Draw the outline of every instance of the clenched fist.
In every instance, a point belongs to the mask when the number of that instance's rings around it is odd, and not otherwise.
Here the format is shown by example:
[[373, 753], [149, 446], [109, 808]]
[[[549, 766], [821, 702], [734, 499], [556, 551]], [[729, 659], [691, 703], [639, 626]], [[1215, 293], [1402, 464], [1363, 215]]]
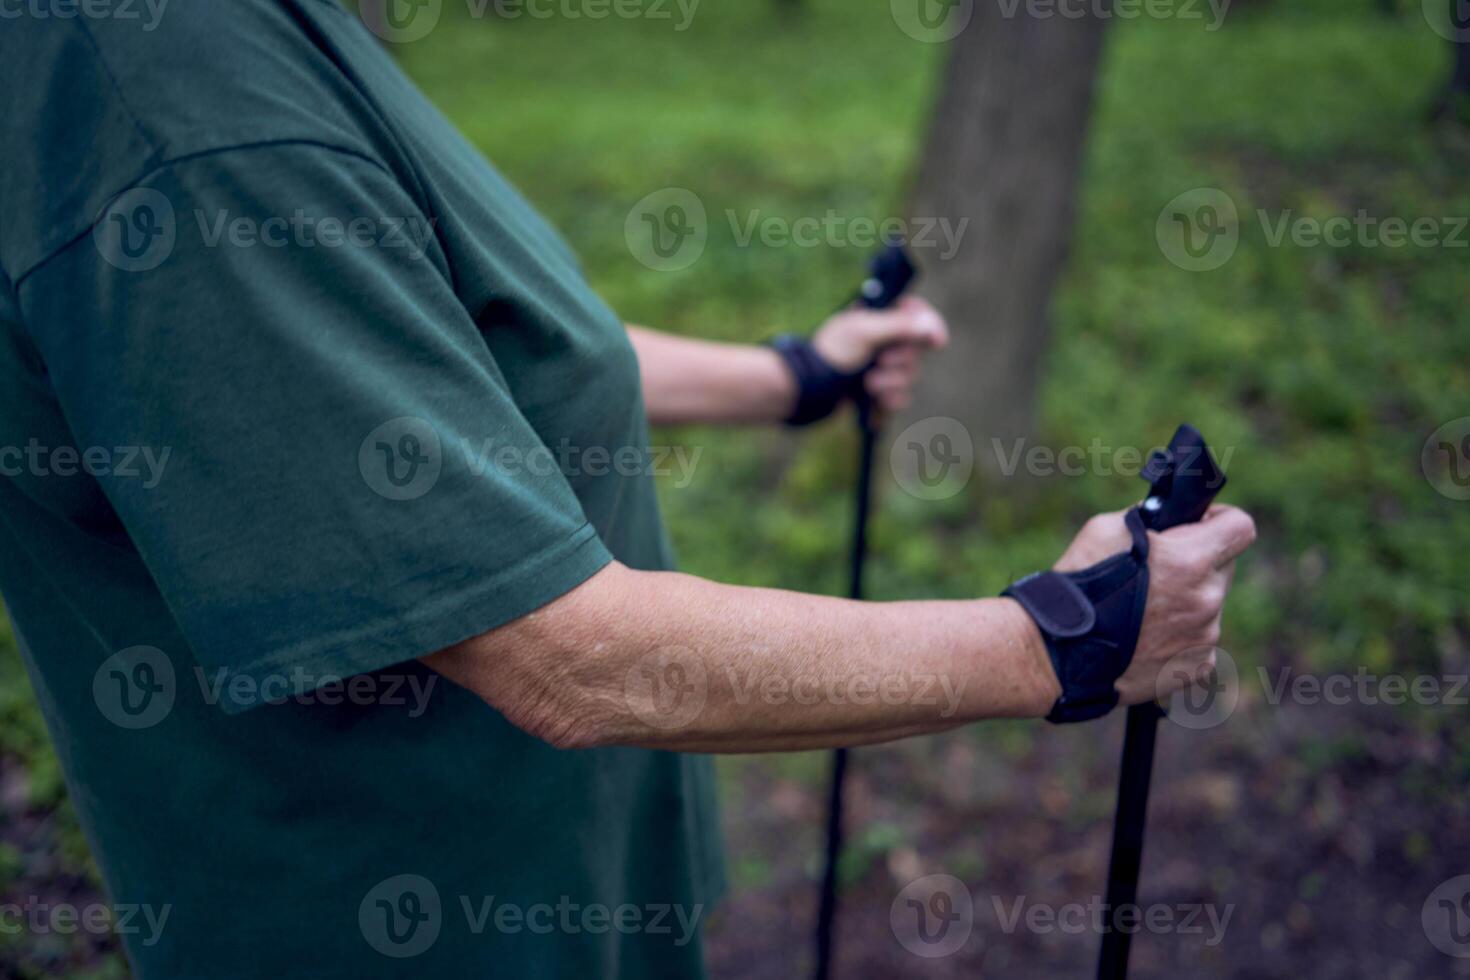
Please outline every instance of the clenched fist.
[[926, 300], [906, 295], [894, 307], [878, 310], [856, 307], [837, 312], [823, 324], [812, 339], [813, 348], [833, 368], [846, 373], [856, 372], [877, 360], [864, 379], [865, 388], [883, 412], [896, 412], [908, 407], [920, 372], [920, 357], [923, 352], [943, 347], [948, 341], [948, 329], [942, 317]]
[[[1251, 516], [1237, 507], [1213, 504], [1200, 521], [1149, 534], [1149, 591], [1138, 642], [1129, 667], [1115, 684], [1124, 705], [1144, 703], [1186, 686], [1186, 678], [1203, 676], [1214, 667], [1214, 647], [1218, 643], [1224, 601], [1232, 581], [1236, 558], [1254, 542], [1257, 533]], [[1054, 567], [1059, 572], [1077, 571], [1129, 548], [1132, 542], [1120, 511], [1098, 515], [1089, 520]], [[1160, 680], [1160, 671], [1180, 654], [1190, 659], [1186, 662], [1175, 661], [1174, 666], [1184, 668]]]

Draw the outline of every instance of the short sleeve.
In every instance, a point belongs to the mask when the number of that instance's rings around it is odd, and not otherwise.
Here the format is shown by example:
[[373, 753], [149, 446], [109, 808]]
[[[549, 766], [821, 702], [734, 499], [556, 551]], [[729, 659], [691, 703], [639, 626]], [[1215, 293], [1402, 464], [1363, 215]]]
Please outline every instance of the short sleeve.
[[[121, 464], [97, 478], [202, 668], [248, 677], [235, 691], [268, 690], [267, 680], [289, 672], [310, 687], [431, 653], [525, 615], [582, 582], [611, 559], [557, 467], [496, 464], [544, 450], [470, 314], [459, 301], [430, 221], [409, 193], [377, 163], [355, 154], [311, 145], [283, 144], [212, 153], [166, 165], [116, 199], [86, 238], [74, 242], [22, 279], [17, 292], [25, 329], [32, 334], [79, 450], [105, 446]], [[250, 707], [249, 693], [224, 707]]]

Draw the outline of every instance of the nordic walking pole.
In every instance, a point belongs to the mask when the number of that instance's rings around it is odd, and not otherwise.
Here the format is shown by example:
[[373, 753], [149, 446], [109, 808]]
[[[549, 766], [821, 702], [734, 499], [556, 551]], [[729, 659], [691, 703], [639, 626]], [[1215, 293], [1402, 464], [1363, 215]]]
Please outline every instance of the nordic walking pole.
[[[828, 980], [831, 971], [832, 935], [836, 904], [838, 862], [842, 844], [842, 814], [843, 788], [848, 758], [847, 750], [839, 748], [833, 753], [828, 805], [825, 860], [816, 932], [817, 954], [816, 980]], [[862, 600], [871, 494], [871, 475], [878, 430], [871, 400], [864, 390], [857, 398], [857, 420], [860, 436], [860, 449], [851, 555], [849, 597]], [[902, 244], [890, 244], [871, 263], [868, 277], [862, 285], [857, 302], [871, 309], [887, 308], [897, 301], [917, 273]]]
[[[1117, 909], [1136, 906], [1150, 785], [1158, 722], [1166, 713], [1155, 701], [1128, 708], [1106, 897], [1108, 921], [1102, 937], [1098, 971], [1098, 980], [1124, 980], [1127, 975], [1131, 933], [1118, 928]], [[1142, 475], [1151, 482], [1151, 492], [1139, 509], [1145, 527], [1157, 531], [1200, 520], [1225, 481], [1200, 432], [1189, 425], [1180, 425], [1167, 449], [1151, 458]]]

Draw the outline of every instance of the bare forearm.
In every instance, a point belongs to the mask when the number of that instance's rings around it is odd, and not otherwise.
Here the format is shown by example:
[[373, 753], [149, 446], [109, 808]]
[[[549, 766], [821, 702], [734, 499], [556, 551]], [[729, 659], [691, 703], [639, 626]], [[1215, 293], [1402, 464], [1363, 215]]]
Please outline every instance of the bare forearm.
[[639, 361], [645, 407], [653, 424], [714, 423], [775, 423], [788, 417], [796, 396], [795, 382], [777, 354], [768, 347], [730, 344], [690, 339], [632, 326], [627, 329]]
[[697, 752], [783, 751], [862, 744], [945, 730], [980, 718], [1041, 716], [1059, 693], [1040, 637], [1023, 610], [1008, 600], [865, 603], [773, 590], [725, 586], [677, 573], [636, 572], [614, 564], [541, 611], [426, 660], [433, 668], [478, 693], [515, 723], [561, 747], [629, 745]]

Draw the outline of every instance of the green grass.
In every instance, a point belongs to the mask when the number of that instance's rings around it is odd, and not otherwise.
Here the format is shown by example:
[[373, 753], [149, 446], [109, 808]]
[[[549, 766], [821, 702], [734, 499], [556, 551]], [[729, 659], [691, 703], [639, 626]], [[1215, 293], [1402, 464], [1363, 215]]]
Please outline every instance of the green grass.
[[[1436, 426], [1465, 413], [1470, 336], [1455, 323], [1466, 302], [1466, 249], [1272, 247], [1254, 214], [1420, 216], [1470, 215], [1461, 150], [1446, 146], [1423, 125], [1423, 107], [1447, 64], [1448, 48], [1411, 9], [1394, 22], [1367, 5], [1312, 2], [1244, 7], [1217, 33], [1185, 21], [1116, 21], [1109, 35], [1070, 271], [1056, 304], [1041, 435], [1049, 444], [1086, 443], [1102, 431], [1119, 445], [1160, 439], [1183, 417], [1235, 450], [1229, 498], [1255, 511], [1266, 535], [1232, 605], [1227, 644], [1249, 660], [1271, 647], [1318, 668], [1436, 664], [1443, 636], [1460, 625], [1458, 599], [1470, 568], [1470, 508], [1437, 495], [1418, 471], [1418, 448]], [[568, 234], [598, 288], [627, 319], [700, 336], [753, 339], [814, 324], [850, 290], [864, 257], [858, 249], [739, 246], [724, 214], [883, 216], [901, 212], [940, 52], [898, 33], [884, 10], [814, 1], [805, 16], [783, 22], [767, 4], [704, 5], [683, 34], [658, 21], [462, 24], [402, 50], [404, 64], [462, 129]], [[837, 427], [794, 443], [778, 435], [688, 430], [674, 435], [707, 447], [695, 484], [663, 495], [684, 568], [721, 579], [837, 592], [851, 467], [848, 435]], [[994, 481], [948, 507], [916, 502], [886, 485], [872, 582], [876, 596], [977, 595], [1054, 556], [1084, 514], [1134, 499], [1136, 480], [1103, 477], [1057, 481], [1019, 494]], [[683, 272], [648, 272], [624, 248], [622, 223], [635, 200], [663, 186], [689, 187], [703, 199], [712, 222], [705, 256]], [[1203, 185], [1227, 190], [1242, 215], [1237, 255], [1215, 272], [1187, 273], [1164, 260], [1152, 234], [1160, 208], [1177, 193]]]
[[[1470, 412], [1470, 333], [1460, 323], [1470, 295], [1466, 249], [1271, 247], [1253, 213], [1470, 215], [1464, 148], [1424, 128], [1423, 109], [1447, 65], [1448, 49], [1410, 8], [1398, 22], [1381, 19], [1372, 4], [1300, 0], [1244, 7], [1216, 34], [1174, 21], [1115, 22], [1109, 33], [1070, 269], [1057, 300], [1040, 435], [1048, 444], [1086, 443], [1104, 431], [1119, 445], [1164, 438], [1181, 417], [1196, 421], [1218, 444], [1236, 447], [1228, 496], [1258, 515], [1263, 541], [1240, 575], [1224, 642], [1245, 665], [1287, 656], [1308, 669], [1434, 669], [1465, 633], [1461, 599], [1470, 576], [1470, 506], [1437, 495], [1418, 470], [1419, 446], [1437, 425]], [[901, 214], [941, 52], [896, 31], [884, 6], [810, 0], [805, 15], [783, 20], [772, 3], [703, 3], [687, 32], [652, 21], [447, 22], [427, 39], [399, 49], [402, 62], [432, 98], [563, 231], [584, 259], [591, 281], [625, 318], [692, 335], [749, 340], [812, 326], [849, 293], [866, 257], [859, 249], [739, 247], [724, 221], [726, 209], [785, 217]], [[845, 426], [803, 436], [690, 429], [666, 435], [706, 447], [693, 485], [661, 492], [684, 569], [726, 581], [840, 592], [853, 448]], [[1137, 480], [1099, 477], [1045, 482], [1022, 493], [992, 480], [945, 504], [920, 503], [883, 481], [870, 589], [876, 597], [993, 595], [1012, 575], [1051, 560], [1086, 513], [1135, 499]], [[649, 272], [624, 247], [623, 222], [636, 200], [666, 185], [690, 188], [704, 201], [713, 225], [704, 257], [683, 272]], [[1185, 273], [1162, 258], [1153, 224], [1168, 199], [1198, 185], [1227, 190], [1242, 215], [1238, 253], [1215, 272]], [[0, 634], [0, 751], [30, 766], [32, 796], [45, 807], [62, 799], [59, 777], [8, 633]], [[790, 771], [815, 781], [822, 770], [813, 760], [791, 759]]]

